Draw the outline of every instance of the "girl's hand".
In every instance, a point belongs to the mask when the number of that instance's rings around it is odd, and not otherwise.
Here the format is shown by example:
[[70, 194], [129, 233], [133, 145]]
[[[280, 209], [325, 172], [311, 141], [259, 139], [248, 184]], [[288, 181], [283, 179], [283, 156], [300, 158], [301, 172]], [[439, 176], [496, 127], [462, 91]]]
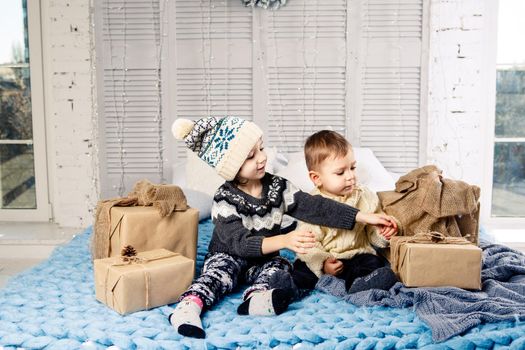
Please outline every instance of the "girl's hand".
[[314, 247], [316, 242], [314, 233], [307, 231], [299, 231], [295, 230], [284, 235], [284, 248], [290, 249], [296, 253], [301, 254], [306, 254], [310, 248]]
[[359, 211], [356, 216], [356, 221], [359, 222], [376, 226], [386, 226], [390, 227], [395, 226], [397, 230], [397, 227], [393, 219], [389, 216], [385, 214], [368, 213], [364, 213], [360, 211]]
[[323, 268], [323, 273], [331, 275], [336, 276], [342, 272], [343, 268], [343, 264], [340, 260], [333, 258], [335, 257], [330, 257], [324, 261]]

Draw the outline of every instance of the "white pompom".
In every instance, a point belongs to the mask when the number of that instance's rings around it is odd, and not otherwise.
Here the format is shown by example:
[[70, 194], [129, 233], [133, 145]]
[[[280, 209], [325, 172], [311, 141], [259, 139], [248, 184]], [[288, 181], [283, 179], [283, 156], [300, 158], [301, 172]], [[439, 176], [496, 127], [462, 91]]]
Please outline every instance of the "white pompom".
[[172, 125], [172, 132], [175, 138], [181, 140], [185, 138], [191, 131], [193, 128], [195, 124], [192, 120], [181, 118], [175, 120], [175, 121]]

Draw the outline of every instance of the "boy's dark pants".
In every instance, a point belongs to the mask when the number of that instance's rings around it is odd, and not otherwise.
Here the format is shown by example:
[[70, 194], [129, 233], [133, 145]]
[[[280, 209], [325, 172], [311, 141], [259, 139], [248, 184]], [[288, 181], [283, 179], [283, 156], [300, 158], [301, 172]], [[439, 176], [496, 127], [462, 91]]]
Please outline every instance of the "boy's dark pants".
[[[346, 289], [348, 290], [356, 278], [365, 276], [377, 269], [388, 265], [388, 262], [383, 257], [370, 254], [359, 254], [349, 259], [339, 259], [343, 264], [343, 271], [335, 277], [345, 280]], [[318, 282], [318, 278], [307, 266], [302, 260], [295, 259], [292, 275], [293, 281], [299, 289], [308, 290], [314, 289], [317, 282]]]

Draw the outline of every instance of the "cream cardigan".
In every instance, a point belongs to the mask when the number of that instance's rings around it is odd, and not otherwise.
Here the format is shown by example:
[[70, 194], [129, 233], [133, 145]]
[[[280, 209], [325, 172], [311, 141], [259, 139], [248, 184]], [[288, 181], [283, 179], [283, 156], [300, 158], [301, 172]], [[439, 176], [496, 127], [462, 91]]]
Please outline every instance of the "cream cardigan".
[[[377, 255], [373, 246], [384, 249], [390, 242], [381, 236], [376, 226], [366, 225], [357, 222], [353, 230], [339, 229], [309, 224], [301, 221], [298, 226], [297, 230], [311, 231], [315, 234], [316, 244], [307, 254], [297, 254], [298, 258], [306, 263], [310, 270], [319, 277], [323, 274], [323, 265], [325, 260], [330, 257], [338, 259], [349, 259], [358, 254], [368, 253]], [[316, 188], [310, 193], [313, 195], [320, 195], [354, 207], [365, 213], [382, 213], [381, 206], [377, 195], [364, 186], [357, 185], [349, 196], [335, 196], [324, 193]]]

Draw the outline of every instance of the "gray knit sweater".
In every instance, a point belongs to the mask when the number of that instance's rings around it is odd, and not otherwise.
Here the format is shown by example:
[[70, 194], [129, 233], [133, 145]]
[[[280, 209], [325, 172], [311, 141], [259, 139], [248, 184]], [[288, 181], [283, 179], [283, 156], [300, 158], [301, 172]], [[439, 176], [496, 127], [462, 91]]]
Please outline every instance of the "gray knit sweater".
[[284, 213], [302, 221], [314, 224], [351, 230], [355, 224], [355, 217], [358, 211], [354, 208], [317, 195], [313, 196], [300, 190], [289, 181], [278, 176], [266, 173], [262, 180], [263, 188], [261, 198], [255, 198], [237, 188], [232, 182], [225, 182], [216, 192], [212, 209], [212, 219], [215, 226], [211, 241], [208, 249], [209, 253], [222, 252], [246, 258], [259, 258], [264, 256], [261, 247], [264, 238], [281, 234], [281, 225]]

